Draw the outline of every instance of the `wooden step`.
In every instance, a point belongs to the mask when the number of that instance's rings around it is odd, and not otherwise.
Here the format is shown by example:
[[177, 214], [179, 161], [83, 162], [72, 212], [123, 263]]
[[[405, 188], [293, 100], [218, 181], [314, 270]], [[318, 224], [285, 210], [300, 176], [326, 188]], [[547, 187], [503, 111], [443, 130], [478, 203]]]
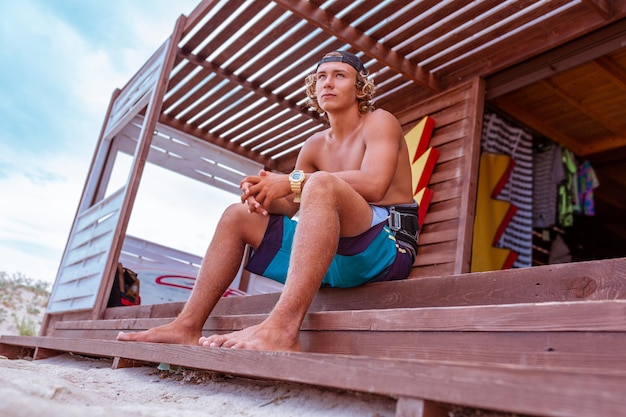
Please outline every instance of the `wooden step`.
[[[605, 301], [590, 301], [534, 303], [494, 305], [411, 308], [400, 308], [311, 312], [307, 314], [302, 326], [302, 330], [345, 330], [368, 331], [514, 331], [626, 331], [626, 300], [607, 300]], [[173, 318], [148, 319], [139, 318], [135, 319], [120, 319], [55, 322], [55, 329], [100, 329], [141, 330], [170, 322]], [[256, 324], [263, 320], [268, 314], [252, 314], [218, 315], [212, 314], [204, 325], [205, 330], [236, 330]]]
[[[451, 276], [425, 277], [399, 281], [376, 283], [348, 289], [321, 288], [308, 311], [323, 311], [460, 306], [596, 300], [626, 299], [626, 257], [609, 260], [584, 262], [499, 271], [473, 273]], [[266, 314], [272, 309], [279, 297], [279, 293], [234, 297], [221, 299], [213, 312], [216, 316], [242, 314]], [[110, 308], [105, 311], [104, 319], [174, 317], [180, 313], [184, 303], [167, 303], [169, 304]]]
[[[555, 367], [578, 367], [590, 370], [626, 369], [623, 353], [626, 349], [626, 300], [450, 307], [320, 312], [309, 313], [302, 326], [301, 339], [304, 351], [315, 353], [361, 355], [384, 358], [454, 360], [469, 360], [482, 363], [528, 364]], [[170, 322], [171, 318], [154, 319], [131, 319], [68, 321], [56, 323], [52, 336], [97, 339], [114, 339], [119, 331], [138, 331]], [[234, 331], [261, 322], [267, 315], [211, 316], [204, 325], [204, 335]]]
[[490, 365], [461, 362], [431, 360], [385, 359], [365, 356], [243, 351], [230, 349], [216, 349], [175, 345], [48, 337], [1, 336], [0, 341], [0, 354], [9, 355], [15, 353], [15, 347], [29, 347], [51, 352], [60, 351], [154, 363], [164, 363], [190, 368], [208, 370], [250, 377], [296, 382], [320, 386], [376, 393], [404, 399], [424, 400], [536, 415], [555, 416], [626, 415], [626, 397], [623, 390], [626, 385], [626, 373], [620, 371], [592, 372], [576, 369], [563, 369], [497, 364]]

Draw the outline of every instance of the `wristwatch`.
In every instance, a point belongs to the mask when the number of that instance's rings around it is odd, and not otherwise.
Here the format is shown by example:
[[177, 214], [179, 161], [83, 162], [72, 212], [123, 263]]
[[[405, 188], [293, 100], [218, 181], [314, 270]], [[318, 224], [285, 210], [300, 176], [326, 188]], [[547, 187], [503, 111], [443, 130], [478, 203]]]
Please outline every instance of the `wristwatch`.
[[305, 175], [304, 171], [300, 170], [293, 170], [289, 175], [289, 180], [292, 192], [295, 194], [293, 202], [300, 203], [300, 199], [302, 190], [302, 185], [305, 179]]

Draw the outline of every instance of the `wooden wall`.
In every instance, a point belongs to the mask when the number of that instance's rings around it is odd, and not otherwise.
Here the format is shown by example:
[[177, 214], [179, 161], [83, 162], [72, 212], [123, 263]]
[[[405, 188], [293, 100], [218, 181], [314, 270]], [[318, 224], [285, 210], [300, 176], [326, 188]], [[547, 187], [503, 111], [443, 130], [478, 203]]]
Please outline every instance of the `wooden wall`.
[[411, 128], [425, 116], [431, 116], [435, 121], [435, 129], [429, 144], [439, 150], [440, 154], [428, 187], [434, 192], [429, 210], [426, 216], [419, 240], [418, 254], [411, 276], [418, 277], [457, 274], [469, 272], [476, 189], [484, 100], [484, 82], [478, 78], [472, 81], [416, 104], [402, 112], [396, 114], [406, 133]]

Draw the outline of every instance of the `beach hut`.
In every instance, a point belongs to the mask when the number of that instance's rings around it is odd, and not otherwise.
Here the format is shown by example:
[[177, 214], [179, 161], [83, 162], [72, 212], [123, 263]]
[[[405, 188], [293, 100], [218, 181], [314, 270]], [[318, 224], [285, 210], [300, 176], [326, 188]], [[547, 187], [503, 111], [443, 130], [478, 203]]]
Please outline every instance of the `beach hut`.
[[[437, 416], [442, 402], [544, 415], [618, 415], [626, 413], [623, 391], [626, 375], [622, 352], [625, 347], [626, 227], [622, 219], [626, 204], [626, 0], [487, 1], [402, 1], [206, 0], [176, 21], [171, 35], [126, 85], [113, 93], [52, 292], [40, 338], [1, 338], [2, 345], [30, 346], [41, 355], [66, 350], [116, 357], [118, 367], [126, 360], [166, 362], [212, 370], [379, 393], [399, 398], [397, 415]], [[160, 276], [193, 277], [202, 256], [126, 234], [145, 166], [150, 163], [202, 183], [238, 194], [237, 184], [242, 177], [263, 168], [288, 173], [305, 138], [324, 128], [324, 122], [306, 106], [302, 80], [322, 54], [334, 49], [358, 53], [378, 85], [377, 105], [397, 115], [412, 147], [416, 196], [422, 203], [422, 231], [411, 279], [347, 291], [320, 290], [303, 329], [305, 354], [261, 355], [255, 352], [199, 352], [192, 348], [165, 346], [159, 349], [111, 341], [118, 330], [146, 328], [179, 313], [182, 301], [110, 308], [106, 306], [119, 262], [132, 269], [160, 270]], [[207, 322], [206, 331], [229, 330], [265, 315], [277, 297], [272, 288], [253, 287], [263, 279], [242, 272], [232, 291], [254, 295], [224, 298]], [[127, 175], [119, 189], [108, 186], [122, 155], [130, 156]], [[570, 198], [584, 168], [590, 176], [580, 208]], [[557, 157], [563, 177], [548, 184], [538, 183], [554, 170]], [[546, 203], [554, 220], [536, 211]], [[583, 203], [593, 201], [595, 217]]]

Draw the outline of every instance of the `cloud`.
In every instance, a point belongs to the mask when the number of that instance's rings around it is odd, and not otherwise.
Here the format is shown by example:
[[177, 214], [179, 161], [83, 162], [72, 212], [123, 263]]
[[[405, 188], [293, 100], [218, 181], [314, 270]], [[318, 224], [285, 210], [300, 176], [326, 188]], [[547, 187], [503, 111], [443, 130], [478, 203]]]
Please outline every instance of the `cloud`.
[[0, 179], [0, 194], [4, 203], [0, 206], [0, 269], [9, 272], [21, 272], [31, 277], [51, 282], [54, 279], [80, 194], [80, 180], [72, 180], [68, 177], [59, 173], [64, 171], [60, 166], [69, 164], [68, 160], [57, 159], [48, 164], [48, 172], [18, 173], [13, 172], [10, 176]]
[[[171, 33], [177, 17], [182, 13], [188, 14], [199, 1], [143, 0], [21, 0], [4, 4], [0, 21], [0, 164], [0, 271], [23, 273], [34, 278], [53, 282], [72, 223], [111, 95], [115, 88], [121, 88]], [[206, 239], [209, 231], [198, 239]]]
[[[44, 152], [67, 152], [76, 147], [92, 151], [110, 98], [115, 88], [122, 87], [167, 37], [171, 33], [176, 18], [183, 10], [177, 11], [168, 0], [151, 0], [149, 8], [144, 1], [50, 1], [23, 1], [4, 4], [0, 27], [0, 59], [3, 63], [0, 97], [1, 130], [3, 142], [10, 142], [13, 147]], [[186, 7], [190, 11], [195, 2], [178, 2], [177, 7]]]
[[[101, 94], [93, 95], [91, 90], [79, 95], [75, 88], [76, 83], [85, 84], [80, 80], [89, 77], [82, 63], [91, 61], [102, 54], [91, 49], [72, 28], [52, 14], [44, 14], [31, 2], [11, 2], [7, 11], [9, 19], [3, 19], [1, 38], [3, 46], [0, 58], [6, 64], [2, 70], [3, 81], [0, 104], [3, 116], [2, 132], [14, 149], [26, 149], [34, 153], [61, 152], [79, 143], [76, 133], [85, 128], [85, 123], [94, 122], [97, 114], [106, 108], [107, 97]], [[116, 81], [109, 71], [92, 72], [92, 84], [97, 85], [108, 79], [107, 84]], [[21, 41], [15, 42], [15, 37]]]

